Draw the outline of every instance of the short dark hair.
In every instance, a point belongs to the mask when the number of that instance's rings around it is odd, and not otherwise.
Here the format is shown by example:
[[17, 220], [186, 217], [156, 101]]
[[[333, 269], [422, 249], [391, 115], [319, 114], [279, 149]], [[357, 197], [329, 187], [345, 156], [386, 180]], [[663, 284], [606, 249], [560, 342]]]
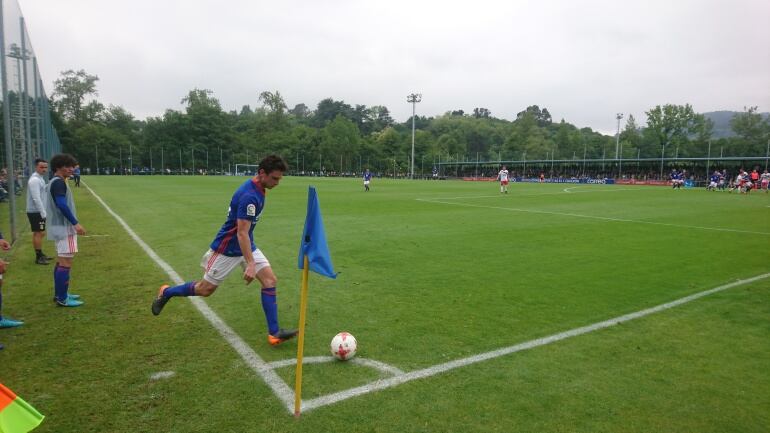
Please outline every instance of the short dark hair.
[[36, 160], [35, 158], [34, 164], [36, 167], [39, 163], [44, 162], [42, 163], [47, 163], [47, 161], [45, 159], [41, 158], [37, 158]]
[[51, 170], [55, 172], [63, 167], [75, 167], [79, 162], [70, 154], [63, 153], [61, 154], [57, 154], [52, 157], [50, 162]]
[[283, 172], [288, 171], [288, 165], [282, 157], [278, 155], [270, 155], [266, 157], [259, 163], [258, 170], [264, 170], [266, 174], [270, 173], [277, 170]]

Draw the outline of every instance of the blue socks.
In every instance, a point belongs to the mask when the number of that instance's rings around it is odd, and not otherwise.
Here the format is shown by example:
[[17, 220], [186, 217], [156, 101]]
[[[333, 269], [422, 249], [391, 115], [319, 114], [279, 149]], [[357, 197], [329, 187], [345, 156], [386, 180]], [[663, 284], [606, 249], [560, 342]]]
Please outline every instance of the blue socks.
[[196, 281], [190, 281], [177, 286], [171, 287], [167, 289], [163, 292], [163, 297], [168, 298], [178, 296], [188, 297], [191, 296], [195, 296], [195, 289]]
[[276, 298], [276, 290], [275, 286], [270, 288], [263, 288], [261, 292], [261, 297], [262, 305], [265, 315], [269, 333], [274, 336], [279, 331], [277, 303]]
[[69, 286], [70, 276], [70, 268], [62, 266], [57, 263], [54, 269], [54, 281], [55, 297], [58, 301], [65, 302], [67, 301], [68, 290]]

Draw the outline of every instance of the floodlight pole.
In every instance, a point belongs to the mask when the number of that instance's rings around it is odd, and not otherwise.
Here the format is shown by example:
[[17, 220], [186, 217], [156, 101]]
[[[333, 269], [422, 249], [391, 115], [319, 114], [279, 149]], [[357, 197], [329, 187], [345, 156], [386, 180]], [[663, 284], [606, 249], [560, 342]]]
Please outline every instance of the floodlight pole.
[[616, 144], [616, 158], [619, 162], [619, 166], [618, 177], [619, 179], [621, 177], [622, 165], [622, 158], [619, 157], [619, 148], [620, 150], [619, 144], [620, 122], [623, 117], [623, 113], [617, 113], [616, 116], [617, 121]]
[[710, 159], [711, 141], [709, 138], [708, 145], [707, 165], [706, 168], [706, 178], [708, 181], [709, 175]]
[[665, 150], [665, 143], [663, 143], [662, 148], [661, 158], [660, 175], [660, 180], [663, 180], [663, 169]]
[[766, 160], [765, 171], [769, 170], [768, 169], [768, 162], [770, 159], [770, 139], [768, 139], [768, 141], [766, 153]]
[[418, 93], [413, 93], [407, 96], [407, 102], [412, 103], [413, 107], [412, 124], [412, 132], [411, 155], [410, 178], [413, 179], [414, 177], [414, 162], [415, 140], [415, 123], [416, 107], [416, 103], [421, 102], [422, 95]]

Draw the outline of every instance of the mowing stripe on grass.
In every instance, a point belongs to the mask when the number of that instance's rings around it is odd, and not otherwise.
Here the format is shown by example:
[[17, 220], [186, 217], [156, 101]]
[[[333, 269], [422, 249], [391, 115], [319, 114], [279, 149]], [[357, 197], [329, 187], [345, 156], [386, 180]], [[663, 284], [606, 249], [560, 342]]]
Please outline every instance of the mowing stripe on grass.
[[593, 324], [488, 352], [436, 365], [430, 367], [370, 383], [365, 385], [305, 401], [302, 404], [303, 412], [354, 397], [396, 386], [413, 380], [426, 378], [458, 368], [485, 361], [525, 350], [534, 348], [606, 328], [678, 306], [697, 299], [738, 286], [754, 282], [770, 277], [770, 272], [743, 280], [740, 280], [694, 294], [660, 305]]
[[[251, 369], [257, 373], [273, 391], [284, 404], [289, 412], [293, 414], [294, 398], [294, 393], [263, 359], [212, 310], [202, 299], [195, 297], [187, 297], [191, 302], [241, 357]], [[164, 270], [173, 282], [178, 285], [185, 282], [171, 266], [166, 262], [139, 237], [122, 218], [109, 207], [84, 181], [83, 184], [105, 209], [108, 213], [112, 215], [142, 249], [157, 263], [160, 268]]]
[[444, 204], [448, 205], [470, 207], [492, 209], [516, 212], [552, 215], [601, 220], [608, 221], [655, 225], [671, 227], [692, 229], [713, 231], [739, 233], [748, 234], [770, 236], [770, 233], [766, 232], [751, 231], [734, 229], [677, 224], [638, 220], [597, 216], [580, 214], [538, 210], [495, 206], [475, 205], [475, 204], [441, 201], [444, 199], [416, 199], [414, 200], [430, 203]]

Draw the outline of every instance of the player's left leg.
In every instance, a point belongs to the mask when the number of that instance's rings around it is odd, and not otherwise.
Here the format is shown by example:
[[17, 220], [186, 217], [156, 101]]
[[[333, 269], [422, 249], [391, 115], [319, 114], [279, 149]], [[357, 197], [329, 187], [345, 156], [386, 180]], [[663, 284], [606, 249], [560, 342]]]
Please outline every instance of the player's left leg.
[[[279, 327], [276, 293], [277, 279], [267, 261], [259, 250], [255, 250], [255, 260], [258, 268], [262, 265], [261, 269], [257, 270], [257, 278], [261, 284], [261, 301], [268, 328], [268, 343], [271, 345], [277, 345], [297, 335], [298, 331], [295, 329], [283, 329]], [[257, 261], [257, 252], [264, 261], [264, 262]]]
[[75, 254], [78, 252], [77, 241], [77, 235], [70, 235], [65, 238], [56, 241], [57, 259], [53, 274], [54, 280], [54, 301], [58, 306], [67, 307], [79, 307], [85, 303], [79, 300], [79, 295], [69, 294], [70, 277], [70, 273]]

